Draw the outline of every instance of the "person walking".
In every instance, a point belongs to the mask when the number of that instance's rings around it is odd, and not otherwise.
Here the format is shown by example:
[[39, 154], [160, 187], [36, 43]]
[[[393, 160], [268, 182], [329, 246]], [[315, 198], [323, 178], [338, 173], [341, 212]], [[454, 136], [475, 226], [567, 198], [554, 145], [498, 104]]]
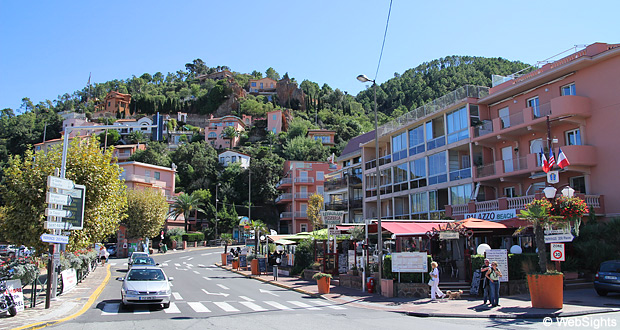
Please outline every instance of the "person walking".
[[104, 244], [101, 244], [98, 254], [98, 256], [100, 260], [102, 266], [105, 265], [106, 259], [108, 258], [109, 254], [106, 249]]
[[487, 303], [487, 299], [490, 303], [490, 287], [488, 279], [486, 276], [486, 274], [491, 268], [489, 259], [484, 259], [484, 265], [482, 266], [480, 270], [482, 275], [483, 295], [483, 304], [486, 305]]
[[499, 290], [500, 286], [499, 279], [503, 276], [501, 272], [498, 268], [498, 265], [496, 261], [492, 261], [491, 264], [491, 268], [486, 272], [486, 277], [489, 281], [490, 287], [490, 294], [491, 304], [493, 308], [499, 306]]
[[439, 288], [439, 276], [438, 263], [433, 261], [434, 262], [431, 262], [432, 271], [430, 273], [432, 283], [431, 286], [431, 301], [435, 301], [437, 297], [442, 298], [445, 296], [441, 290]]

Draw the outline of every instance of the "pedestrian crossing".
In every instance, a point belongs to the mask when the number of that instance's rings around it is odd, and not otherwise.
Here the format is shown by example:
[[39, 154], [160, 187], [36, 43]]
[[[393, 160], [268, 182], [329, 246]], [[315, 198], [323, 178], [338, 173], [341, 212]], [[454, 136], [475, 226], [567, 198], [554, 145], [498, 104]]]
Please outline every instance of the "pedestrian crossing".
[[[204, 314], [209, 313], [216, 313], [253, 312], [278, 311], [307, 310], [322, 310], [326, 309], [339, 310], [343, 310], [347, 308], [325, 300], [291, 301], [266, 301], [258, 302], [243, 296], [244, 301], [197, 301], [189, 302], [178, 300], [170, 303], [170, 307], [162, 311], [167, 314], [196, 313]], [[112, 316], [129, 313], [137, 315], [144, 315], [156, 313], [161, 313], [162, 309], [152, 309], [147, 306], [138, 305], [131, 308], [127, 308], [121, 309], [121, 303], [106, 303], [101, 310], [101, 315], [106, 316]]]

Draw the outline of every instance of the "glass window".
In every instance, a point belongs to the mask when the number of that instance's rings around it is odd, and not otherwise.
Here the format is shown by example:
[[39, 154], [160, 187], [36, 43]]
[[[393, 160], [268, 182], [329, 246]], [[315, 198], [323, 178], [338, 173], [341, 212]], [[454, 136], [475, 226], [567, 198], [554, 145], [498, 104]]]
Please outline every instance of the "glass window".
[[526, 101], [528, 107], [532, 108], [532, 111], [535, 118], [539, 118], [541, 116], [540, 111], [539, 103], [539, 99], [538, 97], [534, 97], [529, 99]]
[[585, 182], [585, 178], [584, 176], [580, 176], [578, 177], [571, 177], [570, 180], [570, 185], [575, 191], [576, 192], [584, 194], [587, 194]]
[[232, 161], [233, 163], [236, 162], [237, 158], [236, 156], [232, 156]]
[[217, 138], [217, 134], [214, 132], [210, 132], [212, 133], [209, 133], [208, 137], [211, 138]]
[[504, 190], [504, 196], [508, 198], [511, 198], [516, 196], [516, 192], [515, 187], [505, 187]]
[[562, 96], [571, 95], [576, 95], [575, 83], [572, 83], [568, 85], [566, 85], [561, 87], [561, 94]]
[[498, 110], [498, 115], [501, 121], [502, 127], [502, 128], [506, 128], [510, 127], [510, 123], [509, 108], [507, 107], [503, 108]]
[[146, 178], [150, 177], [150, 170], [146, 170], [145, 173], [145, 177], [148, 177]]
[[251, 85], [252, 87], [256, 87], [256, 82], [252, 82]]
[[274, 127], [273, 129], [272, 127], [272, 131], [275, 135], [277, 133], [277, 129]]
[[425, 151], [424, 138], [424, 126], [421, 125], [417, 127], [409, 130], [409, 148], [410, 146], [409, 155], [411, 156]]
[[397, 166], [394, 166], [394, 183], [397, 184], [403, 182], [407, 182], [408, 178], [407, 171], [408, 173], [407, 163], [404, 163]]
[[[427, 193], [425, 192], [421, 192], [419, 193], [411, 194], [411, 209], [413, 214], [428, 213], [429, 208], [428, 207], [428, 200]], [[418, 219], [426, 218], [428, 216], [420, 218], [421, 217], [415, 217]]]
[[467, 109], [468, 108], [464, 107], [460, 109], [447, 114], [446, 118], [447, 122], [448, 143], [452, 143], [468, 138], [469, 136], [467, 113]]
[[317, 171], [316, 173], [316, 177], [317, 181], [324, 181], [324, 172], [322, 171]]
[[402, 159], [406, 157], [407, 141], [407, 132], [405, 131], [398, 135], [392, 137], [392, 155], [393, 161], [396, 161]]
[[156, 180], [160, 180], [160, 172], [154, 172], [154, 177]]
[[277, 119], [277, 115], [275, 114], [272, 115], [272, 120], [276, 121]]
[[433, 119], [426, 123], [426, 132], [427, 150], [429, 150], [440, 147], [445, 145], [445, 138], [444, 117], [442, 116]]
[[428, 157], [428, 166], [429, 170], [428, 171], [429, 175], [428, 182], [429, 185], [445, 182], [447, 181], [447, 177], [446, 173], [447, 169], [446, 158], [446, 152], [441, 152], [436, 154], [435, 154]]
[[410, 162], [410, 171], [411, 189], [419, 188], [426, 186], [426, 158], [421, 158]]
[[565, 134], [566, 141], [566, 145], [581, 145], [580, 129], [573, 129], [575, 130], [566, 131]]
[[472, 185], [470, 184], [466, 184], [464, 185], [450, 187], [451, 203], [453, 205], [459, 205], [468, 203], [470, 199], [470, 197], [472, 190]]

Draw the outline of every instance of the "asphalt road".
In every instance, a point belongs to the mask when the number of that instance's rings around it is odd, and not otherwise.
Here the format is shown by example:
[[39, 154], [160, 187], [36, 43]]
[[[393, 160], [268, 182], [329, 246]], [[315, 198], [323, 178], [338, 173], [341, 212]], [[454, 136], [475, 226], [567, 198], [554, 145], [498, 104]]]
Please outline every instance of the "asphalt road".
[[[391, 312], [379, 311], [338, 304], [319, 298], [315, 298], [235, 274], [216, 267], [214, 263], [219, 260], [222, 248], [177, 253], [155, 254], [154, 258], [169, 276], [174, 277], [172, 289], [173, 296], [171, 306], [167, 309], [157, 306], [122, 307], [120, 303], [120, 282], [113, 279], [125, 275], [127, 268], [126, 259], [110, 259], [112, 277], [94, 305], [85, 313], [74, 319], [52, 327], [58, 329], [182, 329], [186, 328], [223, 329], [313, 329], [329, 328], [376, 329], [446, 328], [477, 329], [488, 327], [504, 329], [544, 329], [549, 328], [540, 320], [443, 319], [437, 318], [417, 318]], [[608, 315], [617, 320], [619, 315]], [[596, 317], [605, 317], [609, 314], [604, 314]]]

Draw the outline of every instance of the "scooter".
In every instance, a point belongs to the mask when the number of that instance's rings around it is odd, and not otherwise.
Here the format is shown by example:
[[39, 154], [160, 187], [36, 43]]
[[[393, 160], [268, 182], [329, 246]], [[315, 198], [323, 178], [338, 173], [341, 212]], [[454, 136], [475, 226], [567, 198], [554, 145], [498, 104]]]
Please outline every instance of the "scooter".
[[17, 313], [17, 307], [13, 298], [11, 294], [7, 288], [7, 281], [13, 273], [11, 269], [9, 277], [4, 277], [0, 279], [0, 313], [8, 312], [9, 316], [15, 316]]

